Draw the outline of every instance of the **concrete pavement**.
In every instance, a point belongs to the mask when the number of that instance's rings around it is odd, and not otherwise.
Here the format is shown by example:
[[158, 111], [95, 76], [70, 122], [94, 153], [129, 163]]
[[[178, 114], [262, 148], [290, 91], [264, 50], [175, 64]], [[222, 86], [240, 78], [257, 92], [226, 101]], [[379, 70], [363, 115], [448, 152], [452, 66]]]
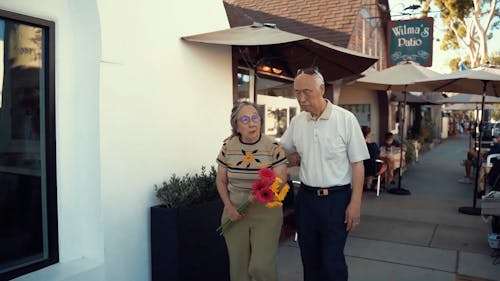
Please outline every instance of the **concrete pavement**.
[[[500, 265], [493, 265], [487, 235], [491, 230], [490, 223], [484, 221], [482, 217], [465, 215], [458, 212], [458, 206], [472, 206], [472, 184], [457, 183], [457, 179], [464, 175], [464, 167], [460, 165], [468, 149], [468, 139], [465, 135], [445, 140], [431, 150], [421, 154], [420, 161], [411, 165], [403, 177], [403, 186], [412, 192], [410, 196], [395, 195], [383, 192], [377, 198], [375, 193], [364, 193], [363, 197], [361, 225], [349, 236], [345, 251], [349, 268], [350, 281], [455, 281], [457, 274], [492, 280], [500, 281]], [[286, 241], [280, 245], [278, 260], [278, 268], [281, 281], [294, 281], [302, 280], [302, 269], [298, 244], [292, 241]]]

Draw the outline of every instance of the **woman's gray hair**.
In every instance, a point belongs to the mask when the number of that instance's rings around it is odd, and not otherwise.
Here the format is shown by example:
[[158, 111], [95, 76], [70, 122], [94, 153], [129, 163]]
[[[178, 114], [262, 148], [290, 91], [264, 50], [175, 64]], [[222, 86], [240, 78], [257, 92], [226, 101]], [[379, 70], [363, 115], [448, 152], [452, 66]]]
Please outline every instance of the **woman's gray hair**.
[[238, 131], [237, 133], [237, 127], [238, 115], [242, 108], [246, 106], [253, 106], [261, 118], [262, 121], [262, 117], [255, 103], [247, 101], [243, 101], [241, 102], [235, 103], [232, 109], [230, 118], [230, 122], [232, 129], [232, 134], [235, 136], [239, 135]]

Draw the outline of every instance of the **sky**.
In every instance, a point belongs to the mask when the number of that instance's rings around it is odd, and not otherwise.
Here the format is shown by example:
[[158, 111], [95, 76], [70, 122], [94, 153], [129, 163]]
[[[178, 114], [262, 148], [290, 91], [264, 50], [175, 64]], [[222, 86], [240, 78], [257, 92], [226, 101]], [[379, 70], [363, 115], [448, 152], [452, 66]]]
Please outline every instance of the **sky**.
[[[434, 18], [434, 33], [433, 56], [433, 63], [431, 69], [441, 73], [449, 73], [451, 70], [448, 65], [449, 61], [454, 58], [460, 56], [466, 57], [468, 53], [466, 49], [447, 51], [440, 50], [440, 46], [441, 42], [436, 39], [441, 39], [445, 29], [443, 24], [439, 17], [440, 13], [432, 13], [432, 11], [439, 11], [435, 6], [431, 6], [431, 13], [428, 15]], [[407, 1], [399, 0], [389, 0], [389, 4], [391, 11], [392, 20], [403, 20], [418, 17], [419, 13], [412, 17], [404, 16], [400, 16], [404, 8], [414, 4], [419, 4], [419, 1], [405, 0]], [[488, 52], [490, 53], [500, 52], [500, 31], [495, 29], [493, 38], [488, 41]], [[412, 12], [410, 9], [403, 12]], [[418, 8], [416, 12], [420, 11]]]

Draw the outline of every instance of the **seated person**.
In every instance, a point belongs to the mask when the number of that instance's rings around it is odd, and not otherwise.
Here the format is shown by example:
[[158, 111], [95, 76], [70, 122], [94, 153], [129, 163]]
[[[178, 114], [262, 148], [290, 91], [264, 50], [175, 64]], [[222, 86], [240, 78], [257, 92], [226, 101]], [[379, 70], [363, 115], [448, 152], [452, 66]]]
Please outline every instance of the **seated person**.
[[401, 147], [401, 142], [398, 140], [394, 139], [394, 134], [391, 132], [386, 132], [385, 135], [384, 141], [380, 146], [381, 149], [384, 148], [387, 150], [387, 148], [394, 147]]
[[[473, 181], [471, 176], [472, 168], [472, 167], [476, 167], [477, 163], [477, 151], [474, 149], [472, 149], [467, 152], [467, 157], [464, 161], [463, 163], [465, 167], [465, 176], [457, 181], [464, 183], [472, 183]], [[489, 151], [482, 151], [481, 154], [481, 160], [480, 158], [481, 163], [485, 161], [486, 161], [487, 156], [493, 154], [499, 154], [500, 152], [500, 134], [493, 139], [494, 144], [493, 145], [490, 149]]]
[[[381, 144], [380, 149], [380, 159], [384, 161], [387, 165], [387, 175], [388, 179], [387, 179], [391, 184], [395, 184], [394, 177], [394, 171], [398, 168], [394, 165], [394, 161], [393, 161], [386, 155], [393, 153], [393, 149], [397, 147], [396, 151], [400, 151], [398, 150], [401, 149], [401, 143], [398, 141], [394, 139], [394, 137], [393, 133], [389, 132], [388, 131], [385, 135], [385, 139], [383, 143]], [[403, 151], [405, 151], [405, 147], [403, 145]]]
[[376, 161], [380, 155], [380, 151], [376, 143], [371, 142], [371, 128], [367, 126], [362, 126], [361, 128], [365, 139], [370, 156], [370, 159], [364, 160], [365, 178], [364, 189], [370, 191], [375, 189], [372, 183], [373, 182], [373, 178], [377, 173], [380, 167]]

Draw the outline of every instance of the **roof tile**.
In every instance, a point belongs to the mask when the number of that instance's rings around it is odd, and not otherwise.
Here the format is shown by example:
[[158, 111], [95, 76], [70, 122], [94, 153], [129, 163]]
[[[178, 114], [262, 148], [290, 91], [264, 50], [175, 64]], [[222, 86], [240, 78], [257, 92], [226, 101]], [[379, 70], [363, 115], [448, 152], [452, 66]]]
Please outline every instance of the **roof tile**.
[[[315, 38], [338, 46], [347, 47], [348, 43], [361, 7], [362, 0], [275, 0], [271, 1], [265, 0], [225, 0], [226, 4], [238, 7], [245, 14], [257, 22], [271, 22], [277, 24], [278, 28], [287, 31]], [[234, 20], [230, 20], [230, 24], [234, 27]]]

